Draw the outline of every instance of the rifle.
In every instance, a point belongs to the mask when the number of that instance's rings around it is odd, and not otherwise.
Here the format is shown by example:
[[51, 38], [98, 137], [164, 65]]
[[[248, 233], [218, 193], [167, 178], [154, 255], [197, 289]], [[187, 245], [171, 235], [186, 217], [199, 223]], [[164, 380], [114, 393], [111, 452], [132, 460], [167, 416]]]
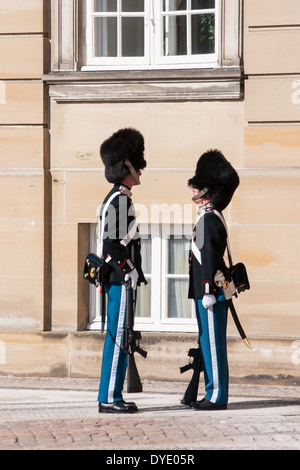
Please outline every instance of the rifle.
[[142, 385], [136, 365], [134, 355], [135, 351], [145, 358], [147, 357], [147, 352], [140, 348], [141, 333], [138, 331], [134, 331], [134, 326], [133, 289], [131, 283], [131, 279], [124, 282], [126, 289], [126, 307], [125, 324], [121, 349], [128, 355], [127, 389], [127, 393], [133, 393], [142, 392]]
[[180, 368], [180, 373], [184, 373], [188, 370], [193, 369], [193, 374], [189, 384], [183, 397], [181, 403], [189, 406], [191, 403], [196, 402], [197, 398], [199, 384], [200, 376], [201, 371], [203, 371], [203, 367], [202, 363], [200, 346], [196, 349], [193, 348], [188, 351], [188, 356], [194, 359], [188, 364]]

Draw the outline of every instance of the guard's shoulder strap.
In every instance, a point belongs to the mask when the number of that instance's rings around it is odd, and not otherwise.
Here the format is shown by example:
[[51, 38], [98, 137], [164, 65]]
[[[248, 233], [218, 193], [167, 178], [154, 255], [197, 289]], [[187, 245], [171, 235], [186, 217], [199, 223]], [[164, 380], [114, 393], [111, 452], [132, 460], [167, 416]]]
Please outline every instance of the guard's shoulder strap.
[[[197, 260], [200, 265], [202, 265], [202, 261], [201, 252], [199, 248], [197, 246], [195, 242], [194, 235], [192, 238], [191, 245], [191, 249], [193, 254]], [[200, 220], [205, 214], [205, 212], [202, 212], [197, 219], [194, 227], [194, 231], [197, 226]]]
[[233, 265], [231, 253], [230, 245], [229, 241], [228, 230], [227, 225], [225, 219], [221, 213], [214, 209], [214, 212], [219, 218], [222, 222], [225, 228], [227, 236], [227, 248], [229, 264], [230, 266], [234, 266]]
[[[232, 266], [233, 265], [229, 241], [227, 225], [225, 220], [222, 214], [216, 210], [214, 209], [213, 211], [219, 218], [222, 222], [225, 228], [227, 236], [227, 246], [228, 258], [230, 266]], [[192, 244], [191, 248], [193, 253], [200, 265], [202, 265], [201, 251], [200, 251], [195, 242], [194, 237], [192, 239]], [[205, 214], [205, 212], [201, 213], [196, 222], [195, 226], [197, 226], [200, 220]]]
[[[97, 247], [99, 252], [98, 254], [101, 259], [103, 256], [103, 239], [105, 224], [105, 218], [107, 210], [112, 201], [119, 195], [120, 195], [120, 191], [116, 191], [110, 196], [104, 205], [103, 210], [99, 212], [102, 217], [101, 221], [99, 218], [99, 220], [97, 229], [97, 233], [99, 233], [99, 247]], [[107, 259], [106, 262], [108, 262]]]
[[[102, 215], [102, 217], [101, 221], [99, 220], [100, 227], [99, 248], [99, 255], [101, 259], [103, 256], [103, 239], [105, 224], [105, 218], [108, 207], [115, 198], [119, 195], [125, 193], [119, 192], [121, 191], [117, 191], [111, 195], [106, 202], [102, 211], [100, 211], [100, 215]], [[136, 220], [134, 220], [131, 227], [129, 231], [121, 241], [120, 243], [124, 246], [126, 247], [129, 243], [134, 237], [137, 231], [137, 224]], [[109, 255], [105, 261], [108, 262], [112, 259]], [[129, 197], [127, 193], [126, 195]]]

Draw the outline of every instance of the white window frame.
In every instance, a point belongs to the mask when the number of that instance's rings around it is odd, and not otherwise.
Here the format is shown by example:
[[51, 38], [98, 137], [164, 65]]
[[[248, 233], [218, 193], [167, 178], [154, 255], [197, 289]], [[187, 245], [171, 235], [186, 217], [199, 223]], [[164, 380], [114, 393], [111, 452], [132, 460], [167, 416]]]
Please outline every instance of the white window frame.
[[[192, 10], [189, 8], [191, 0], [186, 0], [189, 1], [187, 10], [180, 10], [176, 12], [163, 12], [162, 9], [157, 8], [154, 10], [155, 16], [155, 24], [160, 25], [159, 30], [159, 34], [154, 35], [155, 43], [155, 64], [158, 66], [177, 66], [198, 68], [212, 66], [217, 66], [218, 60], [219, 41], [220, 21], [220, 5], [219, 0], [216, 0], [215, 7], [214, 9]], [[189, 39], [187, 46], [187, 55], [180, 55], [176, 56], [172, 55], [168, 56], [163, 56], [163, 42], [162, 38], [163, 30], [163, 16], [181, 16], [185, 11], [187, 14], [187, 35]], [[191, 16], [197, 14], [207, 14], [210, 13], [215, 13], [215, 53], [211, 54], [191, 54]]]
[[[86, 31], [86, 57], [88, 66], [83, 68], [91, 71], [91, 66], [95, 70], [102, 70], [107, 67], [110, 69], [119, 68], [128, 68], [128, 62], [130, 62], [131, 67], [135, 68], [138, 66], [150, 66], [150, 55], [149, 32], [149, 24], [146, 20], [146, 13], [144, 12], [129, 13], [123, 12], [120, 15], [118, 12], [96, 13], [93, 10], [93, 4], [94, 0], [86, 0], [86, 6], [87, 10], [86, 17], [87, 24]], [[118, 22], [118, 30], [120, 30], [120, 21], [121, 17], [145, 17], [145, 28], [144, 35], [145, 53], [143, 57], [136, 57], [95, 57], [94, 52], [94, 17], [116, 17]], [[121, 34], [118, 39], [118, 55], [120, 55], [121, 45]], [[120, 0], [118, 0], [118, 10], [120, 10]]]
[[[195, 315], [194, 302], [190, 300], [192, 314], [190, 318], [168, 318], [168, 289], [167, 287], [168, 279], [188, 279], [188, 273], [180, 275], [167, 273], [168, 259], [168, 237], [164, 235], [164, 227], [161, 225], [151, 224], [152, 233], [151, 237], [152, 245], [151, 302], [151, 317], [135, 317], [135, 323], [141, 331], [180, 332], [189, 332], [193, 333], [198, 331], [197, 321]], [[180, 233], [181, 226], [172, 225], [173, 233]], [[186, 238], [184, 243], [189, 243]], [[143, 234], [141, 225], [141, 235]]]
[[[169, 247], [169, 238], [162, 238], [161, 241], [162, 248], [161, 269], [162, 273], [161, 275], [162, 295], [161, 293], [162, 309], [161, 313], [162, 315], [162, 321], [166, 323], [171, 323], [175, 321], [176, 323], [180, 322], [184, 323], [190, 323], [191, 319], [183, 318], [168, 318], [169, 305], [168, 304], [169, 300], [168, 293], [168, 287], [169, 281], [174, 280], [188, 280], [189, 276], [187, 272], [184, 274], [174, 274], [168, 273], [169, 257], [168, 259]], [[189, 244], [189, 240], [183, 240], [183, 242]], [[192, 308], [192, 320], [194, 317], [194, 313]]]
[[[151, 267], [151, 273], [147, 273], [147, 278], [151, 279], [151, 315], [148, 317], [135, 317], [135, 325], [140, 331], [149, 332], [181, 332], [194, 333], [198, 331], [197, 321], [195, 315], [194, 302], [190, 299], [192, 315], [191, 318], [168, 318], [168, 310], [167, 297], [168, 293], [167, 284], [167, 280], [178, 278], [183, 279], [188, 279], [188, 273], [182, 275], [168, 274], [167, 269], [168, 261], [167, 257], [168, 251], [168, 239], [163, 234], [164, 232], [161, 225], [152, 224], [153, 235], [151, 237], [152, 250]], [[95, 286], [90, 286], [90, 320], [87, 328], [90, 330], [101, 330], [100, 302], [99, 287], [96, 292]], [[92, 251], [97, 247], [96, 224], [91, 224], [91, 232], [90, 242]], [[175, 226], [174, 232], [179, 233]], [[184, 242], [188, 243], [187, 238]], [[141, 229], [141, 236], [143, 234]]]
[[[101, 14], [94, 13], [93, 8], [93, 0], [86, 0], [86, 65], [81, 68], [82, 71], [116, 70], [153, 69], [192, 68], [209, 68], [218, 66], [220, 46], [221, 14], [221, 0], [216, 0], [215, 9], [205, 10], [193, 10], [189, 9], [175, 12], [162, 12], [162, 0], [145, 0], [145, 13], [122, 13], [122, 16], [136, 17], [145, 16], [145, 35], [144, 39], [145, 49], [145, 55], [142, 57], [121, 57], [117, 58], [101, 57], [95, 57], [93, 53], [94, 46], [93, 19], [96, 16], [117, 16], [113, 13]], [[188, 55], [163, 56], [163, 42], [162, 38], [163, 30], [163, 16], [175, 16], [187, 14], [187, 23], [188, 33], [191, 33], [191, 20], [192, 12], [205, 14], [215, 12], [215, 53], [211, 54], [207, 54], [193, 55], [188, 44]], [[189, 7], [192, 0], [187, 0]]]

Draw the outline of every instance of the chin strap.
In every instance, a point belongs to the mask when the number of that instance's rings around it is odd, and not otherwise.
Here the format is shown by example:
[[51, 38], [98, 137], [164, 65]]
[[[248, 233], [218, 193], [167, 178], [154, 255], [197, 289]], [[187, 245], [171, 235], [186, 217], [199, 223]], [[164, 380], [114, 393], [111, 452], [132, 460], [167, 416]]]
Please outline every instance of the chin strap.
[[127, 166], [130, 172], [135, 180], [136, 184], [139, 185], [140, 185], [140, 179], [136, 171], [133, 166], [129, 160], [125, 160], [124, 164]]
[[192, 199], [193, 202], [197, 203], [197, 201], [205, 195], [209, 190], [209, 189], [210, 188], [206, 187], [204, 188], [195, 195]]

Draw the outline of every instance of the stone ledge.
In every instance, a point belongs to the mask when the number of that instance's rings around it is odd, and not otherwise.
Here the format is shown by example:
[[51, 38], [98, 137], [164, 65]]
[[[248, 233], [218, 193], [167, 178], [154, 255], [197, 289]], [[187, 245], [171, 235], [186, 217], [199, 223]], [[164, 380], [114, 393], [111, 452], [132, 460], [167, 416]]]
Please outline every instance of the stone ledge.
[[[54, 377], [88, 378], [97, 379], [100, 375], [101, 356], [105, 335], [95, 332], [0, 332], [0, 375], [4, 376], [27, 377]], [[260, 337], [250, 338], [253, 349], [249, 350], [238, 337], [228, 337], [228, 351], [231, 383], [254, 383], [279, 385], [300, 385], [300, 339], [291, 337]], [[181, 375], [179, 368], [188, 363], [187, 355], [189, 348], [197, 347], [197, 335], [185, 333], [143, 333], [141, 346], [148, 351], [147, 360], [136, 354], [136, 361], [139, 372], [142, 379], [177, 381], [190, 381], [191, 371]]]
[[239, 100], [242, 96], [242, 86], [243, 78], [240, 68], [218, 68], [216, 69], [163, 70], [87, 72], [66, 73], [54, 72], [43, 77], [44, 82], [48, 84], [50, 98], [58, 102], [133, 102], [178, 101], [219, 100], [228, 99]]
[[196, 80], [229, 79], [242, 79], [242, 72], [240, 67], [221, 67], [217, 68], [208, 68], [176, 69], [126, 70], [88, 71], [82, 72], [78, 71], [66, 72], [60, 72], [56, 71], [44, 75], [43, 79], [46, 83], [50, 84], [82, 82], [100, 82], [105, 81], [114, 82], [145, 81], [153, 81], [178, 80], [178, 79], [186, 81]]

